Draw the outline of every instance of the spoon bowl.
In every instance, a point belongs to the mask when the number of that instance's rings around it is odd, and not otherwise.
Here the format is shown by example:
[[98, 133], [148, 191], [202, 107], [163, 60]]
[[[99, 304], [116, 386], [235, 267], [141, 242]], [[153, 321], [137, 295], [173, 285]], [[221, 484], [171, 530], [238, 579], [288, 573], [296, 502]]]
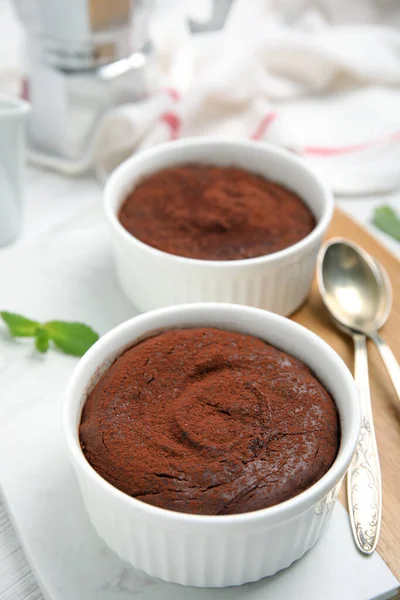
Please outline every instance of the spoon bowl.
[[378, 332], [388, 318], [392, 305], [392, 288], [390, 280], [384, 268], [359, 246], [342, 238], [334, 238], [322, 247], [319, 254], [317, 264], [317, 281], [322, 298], [337, 327], [349, 335], [361, 334], [370, 338], [376, 346], [386, 367], [398, 397], [400, 401], [400, 368], [395, 356], [387, 344], [381, 337]]
[[391, 308], [391, 292], [389, 279], [384, 275], [372, 257], [357, 245], [340, 238], [334, 238], [324, 247], [319, 256], [317, 267], [317, 275], [318, 285], [324, 302], [335, 321], [350, 333], [355, 331], [370, 335], [376, 332], [386, 320]]
[[379, 321], [377, 314], [377, 329], [380, 329], [386, 322], [388, 318], [391, 311], [393, 299], [393, 294], [391, 282], [386, 270], [378, 261], [374, 261], [380, 273], [383, 288], [382, 295], [382, 303], [385, 305], [382, 308], [380, 315], [381, 321]]

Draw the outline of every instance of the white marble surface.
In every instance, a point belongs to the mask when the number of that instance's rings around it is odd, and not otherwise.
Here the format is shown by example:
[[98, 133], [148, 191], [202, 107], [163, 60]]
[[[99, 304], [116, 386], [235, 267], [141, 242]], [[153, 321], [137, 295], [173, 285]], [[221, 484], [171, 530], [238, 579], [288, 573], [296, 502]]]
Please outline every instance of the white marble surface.
[[[74, 359], [55, 354], [43, 358], [35, 355], [28, 344], [10, 341], [2, 330], [1, 334], [0, 373], [2, 389], [7, 391], [0, 407], [0, 455], [8, 458], [0, 463], [0, 481], [9, 504], [9, 509], [35, 572], [47, 600], [116, 600], [135, 596], [154, 600], [165, 598], [189, 598], [189, 592], [173, 586], [165, 586], [131, 570], [107, 550], [97, 537], [87, 520], [74, 479], [65, 460], [59, 426], [59, 405], [64, 386], [75, 363]], [[27, 168], [25, 217], [21, 236], [14, 246], [0, 251], [0, 306], [42, 319], [58, 317], [88, 321], [102, 333], [135, 312], [121, 295], [113, 275], [110, 252], [101, 209], [101, 189], [91, 176], [74, 179], [65, 179], [53, 173]], [[368, 563], [355, 552], [342, 510], [338, 507], [328, 534], [318, 547], [293, 569], [271, 581], [230, 592], [192, 592], [193, 600], [203, 598], [278, 598], [284, 588], [286, 598], [312, 598], [303, 573], [318, 567], [325, 574], [319, 585], [328, 586], [333, 598], [367, 599], [381, 591], [395, 587], [396, 582], [377, 555]], [[40, 595], [23, 561], [9, 527], [3, 523], [0, 527], [1, 568], [7, 569], [0, 579], [0, 596], [2, 600], [37, 599]], [[388, 198], [341, 199], [338, 203], [354, 217], [368, 226], [372, 207], [383, 202], [398, 203], [399, 196]], [[344, 588], [334, 587], [325, 570], [333, 564], [342, 576], [335, 578]], [[378, 232], [378, 236], [399, 256], [399, 245]], [[319, 588], [317, 598], [328, 599]], [[353, 590], [348, 587], [348, 580], [354, 584]]]
[[[21, 540], [47, 600], [127, 600], [137, 596], [146, 600], [193, 598], [197, 600], [203, 599], [275, 598], [302, 598], [367, 600], [379, 592], [395, 588], [396, 581], [379, 557], [364, 559], [357, 554], [351, 540], [346, 515], [338, 505], [326, 536], [316, 548], [290, 570], [268, 581], [234, 590], [196, 591], [160, 583], [134, 571], [108, 550], [95, 534], [84, 512], [76, 483], [66, 459], [60, 431], [60, 404], [64, 386], [77, 360], [54, 352], [44, 357], [37, 356], [27, 341], [12, 341], [0, 328], [0, 483]], [[117, 323], [134, 314], [134, 310], [122, 296], [114, 278], [108, 242], [101, 211], [101, 188], [90, 175], [76, 179], [65, 179], [53, 173], [27, 168], [25, 215], [21, 237], [12, 248], [0, 249], [0, 307], [22, 312], [39, 319], [57, 318], [85, 320], [102, 333]], [[0, 600], [39, 600], [41, 596], [0, 502]], [[0, 85], [11, 82], [21, 63], [21, 37], [10, 7], [10, 0], [0, 0]], [[373, 207], [384, 202], [400, 206], [400, 192], [389, 197], [339, 199], [338, 204], [369, 228]], [[400, 257], [400, 244], [374, 229], [375, 234]], [[307, 571], [318, 575], [316, 580], [305, 579]]]
[[[0, 463], [0, 481], [9, 504], [9, 508], [35, 572], [47, 600], [113, 600], [135, 596], [151, 599], [190, 597], [180, 589], [156, 583], [126, 567], [99, 542], [86, 518], [73, 477], [65, 461], [59, 427], [59, 405], [64, 386], [76, 360], [56, 354], [38, 358], [25, 343], [13, 342], [1, 331], [0, 374], [2, 389], [8, 391], [0, 406], [0, 455], [9, 457]], [[58, 317], [88, 321], [102, 333], [135, 312], [121, 295], [113, 275], [110, 252], [102, 215], [100, 186], [90, 175], [76, 179], [66, 179], [49, 172], [27, 168], [25, 217], [21, 236], [13, 247], [0, 250], [0, 306], [42, 319]], [[334, 597], [367, 599], [379, 591], [395, 587], [395, 581], [378, 556], [367, 562], [356, 555], [345, 520], [338, 506], [328, 536], [307, 558], [313, 572], [318, 561], [335, 554], [336, 568], [344, 575], [337, 579], [346, 585], [343, 590], [328, 585]], [[1, 568], [7, 569], [8, 579], [0, 576], [0, 599], [35, 599], [41, 597], [20, 556], [16, 561], [17, 546], [9, 527], [3, 524], [0, 528]], [[268, 583], [269, 589], [258, 583], [223, 597], [224, 592], [211, 592], [206, 597], [195, 591], [193, 599], [208, 598], [279, 597], [275, 586], [286, 580], [285, 598], [300, 598], [296, 591], [300, 580], [305, 599], [312, 598], [303, 580], [306, 564], [303, 560], [296, 568]], [[355, 218], [373, 229], [369, 222], [372, 207], [383, 202], [398, 203], [399, 195], [388, 198], [339, 199], [339, 204]], [[399, 244], [376, 231], [377, 236], [400, 256]], [[356, 587], [350, 591], [347, 584], [350, 578], [345, 574], [349, 568], [358, 572], [351, 580]], [[33, 424], [35, 435], [27, 435]], [[10, 555], [15, 557], [10, 568]]]
[[[328, 600], [337, 598], [365, 600], [397, 588], [397, 581], [377, 554], [366, 560], [354, 548], [346, 512], [338, 504], [326, 535], [319, 544], [291, 569], [258, 583], [225, 590], [196, 590], [162, 583], [134, 570], [112, 553], [97, 536], [85, 513], [75, 478], [66, 458], [60, 423], [60, 405], [66, 383], [77, 360], [54, 351], [45, 356], [38, 356], [33, 350], [30, 340], [12, 340], [2, 328], [0, 334], [0, 374], [3, 396], [0, 405], [0, 456], [8, 458], [0, 462], [0, 481], [9, 511], [28, 559], [46, 600], [127, 600], [135, 596], [147, 600], [231, 600], [245, 598], [257, 600], [280, 599]], [[62, 205], [71, 200], [71, 217], [58, 220], [57, 195], [53, 194], [54, 205], [46, 211], [49, 226], [26, 240], [23, 235], [14, 247], [0, 251], [0, 306], [41, 319], [60, 317], [86, 321], [101, 333], [136, 313], [120, 292], [115, 280], [109, 245], [101, 209], [99, 188], [88, 180], [66, 180], [58, 189]], [[47, 177], [43, 172], [37, 181], [29, 172], [28, 199], [34, 193], [36, 211], [41, 209], [52, 189], [49, 185], [46, 199], [36, 194]], [[86, 199], [79, 208], [74, 201], [86, 184]], [[17, 600], [30, 596], [15, 593], [9, 597]]]

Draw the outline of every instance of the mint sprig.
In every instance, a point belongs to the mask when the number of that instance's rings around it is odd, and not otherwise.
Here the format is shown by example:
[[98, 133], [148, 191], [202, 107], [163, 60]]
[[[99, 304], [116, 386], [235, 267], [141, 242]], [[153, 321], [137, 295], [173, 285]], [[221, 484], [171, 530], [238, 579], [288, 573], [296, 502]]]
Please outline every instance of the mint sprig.
[[20, 315], [1, 310], [0, 315], [6, 324], [11, 334], [15, 337], [33, 337], [35, 340], [35, 346], [38, 351], [42, 353], [46, 353], [49, 347], [50, 340], [60, 349], [65, 353], [75, 356], [82, 356], [99, 338], [98, 334], [87, 325], [75, 322], [53, 321], [42, 323], [28, 319]]
[[64, 352], [76, 356], [81, 356], [97, 341], [99, 337], [97, 333], [93, 331], [90, 327], [84, 324], [80, 323], [57, 321], [51, 321], [46, 323], [45, 324], [45, 328], [50, 338], [55, 344], [60, 349]]
[[373, 218], [374, 225], [387, 234], [396, 239], [400, 241], [400, 219], [397, 213], [389, 206], [386, 205], [376, 208]]
[[35, 335], [35, 346], [39, 353], [46, 353], [49, 347], [49, 335], [45, 328], [39, 326], [36, 330]]
[[11, 334], [16, 337], [31, 337], [35, 336], [36, 331], [40, 324], [40, 323], [31, 320], [24, 317], [20, 315], [4, 311], [0, 313], [3, 320], [7, 325], [9, 329]]

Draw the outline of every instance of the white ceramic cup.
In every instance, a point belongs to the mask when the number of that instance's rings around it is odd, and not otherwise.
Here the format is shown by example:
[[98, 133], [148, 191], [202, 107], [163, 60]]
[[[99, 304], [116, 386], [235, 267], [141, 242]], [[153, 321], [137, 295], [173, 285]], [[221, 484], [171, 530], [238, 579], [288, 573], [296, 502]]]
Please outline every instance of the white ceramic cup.
[[[98, 533], [116, 553], [135, 567], [163, 580], [192, 586], [213, 587], [237, 585], [260, 579], [288, 566], [312, 547], [320, 535], [330, 515], [343, 477], [349, 465], [358, 440], [360, 416], [355, 383], [347, 367], [329, 345], [307, 329], [285, 318], [254, 308], [236, 305], [199, 303], [162, 309], [138, 316], [115, 328], [99, 340], [80, 361], [69, 384], [63, 407], [63, 428], [71, 461], [77, 475], [86, 509]], [[269, 508], [237, 515], [209, 516], [178, 513], [150, 505], [126, 495], [105, 481], [88, 463], [80, 447], [78, 432], [82, 408], [88, 393], [104, 371], [128, 346], [161, 330], [196, 326], [209, 326], [254, 335], [303, 360], [333, 396], [339, 413], [341, 432], [341, 440], [338, 455], [328, 472], [312, 486], [295, 497]]]
[[30, 111], [30, 105], [22, 100], [8, 96], [0, 95], [0, 246], [11, 243], [17, 236], [20, 230], [22, 218], [23, 173], [25, 142], [25, 120]]
[[[144, 311], [176, 304], [192, 302], [226, 302], [243, 304], [257, 307], [287, 316], [294, 312], [305, 300], [311, 284], [318, 251], [331, 219], [333, 210], [333, 200], [331, 192], [302, 159], [284, 150], [261, 142], [224, 140], [216, 138], [189, 138], [179, 141], [161, 145], [133, 156], [115, 170], [108, 181], [105, 190], [105, 211], [110, 228], [119, 281], [124, 291], [138, 309]], [[223, 166], [234, 165], [281, 183], [297, 193], [309, 207], [315, 216], [317, 223], [313, 231], [298, 243], [273, 254], [248, 259], [229, 261], [200, 260], [172, 255], [154, 248], [140, 241], [125, 230], [118, 219], [119, 208], [128, 194], [142, 178], [156, 171], [175, 165], [195, 162]]]

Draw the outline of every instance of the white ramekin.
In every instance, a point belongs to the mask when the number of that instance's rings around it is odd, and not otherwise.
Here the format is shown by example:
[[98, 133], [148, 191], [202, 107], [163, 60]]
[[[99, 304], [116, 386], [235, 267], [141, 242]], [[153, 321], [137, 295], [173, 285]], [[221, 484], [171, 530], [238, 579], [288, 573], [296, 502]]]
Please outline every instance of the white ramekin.
[[[99, 340], [80, 361], [69, 384], [63, 408], [63, 425], [70, 457], [78, 478], [87, 512], [98, 533], [116, 553], [135, 567], [163, 580], [192, 586], [213, 587], [236, 585], [260, 579], [288, 566], [303, 555], [317, 540], [330, 515], [341, 482], [355, 450], [359, 429], [359, 414], [357, 393], [352, 376], [339, 356], [322, 340], [310, 331], [287, 319], [255, 308], [237, 305], [200, 303], [160, 309], [134, 318], [115, 328]], [[338, 456], [330, 469], [318, 482], [294, 498], [269, 508], [244, 514], [224, 516], [204, 516], [179, 513], [152, 506], [123, 493], [104, 480], [87, 462], [79, 444], [78, 427], [87, 392], [104, 371], [124, 349], [138, 340], [164, 329], [194, 326], [211, 326], [255, 335], [304, 360], [334, 397], [340, 417], [341, 441]]]
[[[196, 302], [229, 302], [258, 307], [286, 316], [294, 312], [306, 298], [310, 287], [318, 251], [331, 219], [333, 208], [333, 199], [330, 191], [301, 159], [288, 152], [264, 143], [252, 141], [237, 141], [208, 138], [194, 138], [161, 145], [132, 157], [115, 170], [108, 181], [105, 190], [105, 210], [111, 233], [118, 278], [123, 289], [135, 306], [142, 311], [183, 303]], [[140, 241], [125, 230], [117, 218], [119, 208], [127, 195], [143, 177], [161, 169], [174, 165], [195, 162], [222, 166], [234, 165], [259, 174], [283, 184], [299, 194], [314, 214], [317, 224], [313, 231], [301, 241], [288, 248], [270, 255], [235, 261], [212, 261], [180, 257], [160, 251]]]

